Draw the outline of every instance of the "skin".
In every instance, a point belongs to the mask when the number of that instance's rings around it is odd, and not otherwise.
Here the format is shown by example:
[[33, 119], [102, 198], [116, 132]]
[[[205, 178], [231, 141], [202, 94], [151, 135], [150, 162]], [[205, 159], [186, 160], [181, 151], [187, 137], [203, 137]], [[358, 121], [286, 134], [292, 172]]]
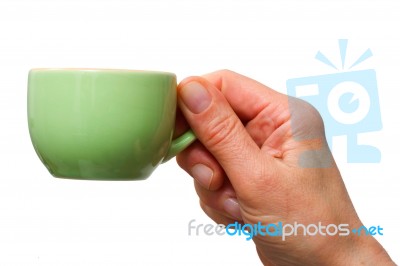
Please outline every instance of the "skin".
[[[193, 177], [196, 191], [200, 199], [200, 204], [205, 213], [217, 223], [228, 225], [237, 221], [241, 223], [256, 224], [260, 221], [263, 225], [273, 223], [294, 224], [295, 222], [303, 224], [349, 224], [351, 228], [358, 227], [362, 225], [349, 197], [339, 171], [329, 150], [324, 133], [323, 122], [318, 112], [311, 106], [304, 102], [279, 93], [256, 81], [231, 71], [224, 70], [198, 77], [188, 77], [178, 85], [178, 102], [181, 111], [178, 113], [176, 135], [180, 134], [190, 126], [198, 138], [196, 142], [176, 157], [178, 164]], [[253, 238], [260, 259], [264, 265], [395, 265], [381, 245], [371, 236], [350, 236], [292, 236], [283, 241], [280, 237], [262, 236], [258, 235]]]

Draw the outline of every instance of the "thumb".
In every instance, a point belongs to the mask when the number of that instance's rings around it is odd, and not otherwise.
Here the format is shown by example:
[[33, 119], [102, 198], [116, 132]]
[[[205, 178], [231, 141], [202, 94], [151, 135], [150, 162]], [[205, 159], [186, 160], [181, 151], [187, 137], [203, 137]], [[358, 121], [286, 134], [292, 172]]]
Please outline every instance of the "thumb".
[[260, 149], [247, 132], [241, 121], [235, 113], [226, 99], [221, 92], [214, 85], [203, 78], [199, 77], [190, 77], [181, 82], [178, 87], [179, 107], [199, 140], [211, 153], [215, 157], [226, 173], [234, 187], [240, 183], [252, 181], [247, 178], [254, 169], [259, 169], [256, 165], [259, 157]]

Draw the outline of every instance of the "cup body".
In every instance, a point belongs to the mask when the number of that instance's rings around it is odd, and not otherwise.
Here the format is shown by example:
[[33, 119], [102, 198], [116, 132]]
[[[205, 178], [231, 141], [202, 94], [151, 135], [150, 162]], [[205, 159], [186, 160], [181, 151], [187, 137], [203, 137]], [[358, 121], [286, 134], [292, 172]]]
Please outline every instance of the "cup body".
[[87, 69], [35, 69], [30, 71], [28, 81], [28, 122], [31, 139], [36, 152], [43, 163], [54, 177], [78, 179], [113, 180], [135, 180], [146, 179], [163, 159], [166, 155], [170, 146], [174, 129], [176, 108], [176, 77], [173, 73], [142, 71]]

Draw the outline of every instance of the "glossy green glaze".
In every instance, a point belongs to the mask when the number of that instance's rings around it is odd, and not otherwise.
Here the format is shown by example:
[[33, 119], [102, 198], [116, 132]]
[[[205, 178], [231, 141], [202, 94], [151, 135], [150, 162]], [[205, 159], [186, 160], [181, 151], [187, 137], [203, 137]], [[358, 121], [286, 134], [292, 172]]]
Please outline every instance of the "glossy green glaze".
[[28, 81], [28, 120], [31, 139], [38, 156], [53, 176], [62, 178], [104, 180], [137, 180], [146, 179], [161, 162], [174, 156], [189, 145], [196, 138], [191, 131], [171, 143], [175, 123], [176, 101], [176, 77], [173, 73], [122, 70], [80, 69], [35, 69], [30, 71]]

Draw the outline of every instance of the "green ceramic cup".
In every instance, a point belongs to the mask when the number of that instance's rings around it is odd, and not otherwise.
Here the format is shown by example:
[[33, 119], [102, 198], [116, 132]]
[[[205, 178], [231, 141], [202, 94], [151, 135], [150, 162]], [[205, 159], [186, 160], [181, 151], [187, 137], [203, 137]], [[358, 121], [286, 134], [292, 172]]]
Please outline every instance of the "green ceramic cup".
[[176, 140], [172, 140], [174, 130], [177, 101], [175, 74], [165, 72], [97, 69], [34, 69], [29, 72], [28, 85], [28, 120], [30, 135], [34, 148], [40, 159], [53, 176], [63, 178], [93, 180], [142, 180], [148, 178], [159, 164], [168, 160], [191, 144], [196, 138], [191, 129]]

